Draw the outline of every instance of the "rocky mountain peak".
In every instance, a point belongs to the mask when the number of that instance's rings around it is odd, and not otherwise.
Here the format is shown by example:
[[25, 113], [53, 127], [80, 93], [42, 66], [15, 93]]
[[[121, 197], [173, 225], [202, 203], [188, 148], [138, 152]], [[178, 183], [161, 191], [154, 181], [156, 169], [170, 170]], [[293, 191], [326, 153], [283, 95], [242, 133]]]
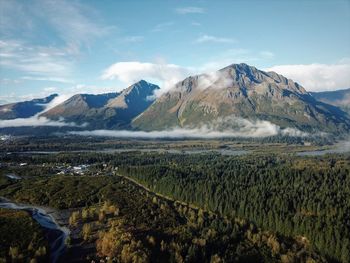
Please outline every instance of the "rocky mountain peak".
[[107, 107], [120, 108], [127, 108], [130, 101], [131, 100], [140, 100], [140, 102], [145, 101], [146, 101], [148, 97], [152, 96], [155, 90], [159, 89], [159, 87], [144, 80], [141, 80], [123, 90], [119, 96], [114, 99], [110, 100], [107, 105]]
[[350, 120], [340, 111], [329, 105], [323, 104], [317, 101], [299, 84], [274, 72], [266, 72], [243, 63], [230, 65], [213, 73], [191, 76], [177, 83], [174, 88], [160, 97], [144, 112], [133, 122], [134, 127], [147, 130], [160, 129], [171, 127], [199, 127], [204, 124], [209, 124], [223, 117], [232, 116], [250, 119], [268, 120], [282, 127], [295, 127], [308, 130], [317, 129], [328, 131], [342, 129], [338, 123], [343, 123], [346, 130], [350, 128]]

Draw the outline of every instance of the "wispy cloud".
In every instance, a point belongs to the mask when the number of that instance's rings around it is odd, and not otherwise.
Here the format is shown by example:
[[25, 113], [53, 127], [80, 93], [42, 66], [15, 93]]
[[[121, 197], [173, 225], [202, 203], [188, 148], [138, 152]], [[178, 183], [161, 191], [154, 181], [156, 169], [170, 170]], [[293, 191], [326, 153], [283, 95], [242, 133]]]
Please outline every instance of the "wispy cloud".
[[201, 23], [197, 22], [192, 22], [191, 25], [194, 26], [201, 26]]
[[176, 7], [175, 12], [182, 15], [191, 14], [202, 14], [206, 13], [206, 11], [205, 9], [200, 7], [189, 6], [187, 7], [183, 7], [177, 8]]
[[75, 83], [71, 80], [62, 78], [52, 77], [46, 77], [48, 78], [42, 77], [26, 76], [21, 77], [22, 80], [26, 80], [41, 81], [55, 82], [62, 83]]
[[22, 38], [31, 39], [38, 37], [42, 37], [41, 29], [43, 21], [48, 29], [64, 42], [67, 47], [69, 46], [71, 50], [77, 52], [82, 45], [89, 46], [91, 42], [96, 38], [106, 34], [112, 29], [102, 25], [101, 20], [94, 10], [85, 5], [75, 1], [71, 1], [61, 0], [62, 1], [49, 0], [17, 1], [1, 0], [0, 14], [1, 18], [0, 23], [0, 29], [2, 34], [7, 38], [13, 38], [21, 35]]
[[273, 52], [265, 50], [266, 51], [261, 51], [260, 54], [261, 57], [265, 59], [271, 59], [275, 57], [275, 54]]
[[41, 5], [42, 7], [40, 13], [43, 14], [45, 13], [44, 18], [47, 19], [52, 26], [61, 36], [66, 42], [73, 46], [88, 45], [96, 38], [100, 37], [109, 33], [112, 27], [103, 26], [99, 21], [99, 18], [94, 10], [85, 5], [76, 2], [68, 1], [42, 1]]
[[83, 52], [88, 51], [95, 40], [105, 35], [110, 32], [112, 28], [103, 25], [102, 21], [97, 12], [81, 2], [64, 0], [60, 1], [50, 0], [17, 1], [1, 0], [0, 9], [0, 30], [1, 34], [0, 45], [0, 67], [4, 69], [8, 69], [20, 74], [24, 74], [23, 80], [51, 81], [56, 82], [68, 83], [72, 82], [70, 78]]
[[350, 64], [338, 63], [340, 64], [310, 64], [288, 65], [278, 65], [265, 69], [268, 71], [274, 71], [301, 84], [307, 91], [321, 91], [341, 89], [350, 87]]
[[17, 85], [21, 83], [22, 81], [19, 79], [3, 78], [1, 78], [0, 81], [0, 86], [3, 85]]
[[195, 40], [195, 43], [235, 43], [238, 42], [234, 39], [233, 38], [219, 37], [205, 34], [199, 37]]
[[144, 39], [144, 37], [142, 36], [128, 36], [126, 38], [125, 36], [122, 40], [125, 42], [132, 43], [142, 42]]
[[167, 29], [173, 25], [174, 25], [174, 22], [163, 22], [165, 23], [160, 23], [154, 26], [151, 30], [151, 32], [159, 32], [163, 31]]
[[73, 65], [69, 52], [64, 48], [38, 46], [34, 46], [18, 40], [0, 40], [0, 66], [4, 68], [14, 69], [26, 73], [32, 74], [36, 76], [42, 76], [54, 78], [61, 78], [61, 80], [69, 74]]

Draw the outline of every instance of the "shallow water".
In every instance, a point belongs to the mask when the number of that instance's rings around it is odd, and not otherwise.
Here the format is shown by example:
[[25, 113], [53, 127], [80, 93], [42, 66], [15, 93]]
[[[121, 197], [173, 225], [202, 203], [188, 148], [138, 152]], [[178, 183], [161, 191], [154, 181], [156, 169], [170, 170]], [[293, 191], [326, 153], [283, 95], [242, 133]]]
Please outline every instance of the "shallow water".
[[327, 154], [335, 154], [350, 153], [350, 141], [341, 141], [337, 143], [333, 145], [334, 146], [330, 149], [320, 150], [310, 151], [298, 152], [297, 155], [300, 156], [321, 156]]
[[69, 235], [69, 231], [66, 227], [62, 227], [58, 225], [54, 218], [46, 212], [46, 211], [39, 207], [29, 205], [19, 204], [4, 199], [0, 199], [0, 207], [3, 208], [18, 210], [24, 210], [29, 212], [34, 220], [38, 222], [46, 231], [48, 240], [50, 247], [50, 262], [58, 262], [59, 258], [65, 253], [66, 247], [65, 242]]
[[[252, 151], [245, 150], [225, 149], [198, 149], [184, 150], [174, 149], [154, 148], [122, 148], [118, 149], [113, 149], [91, 150], [81, 150], [67, 151], [65, 152], [86, 152], [109, 153], [113, 153], [136, 152], [143, 152], [147, 153], [152, 152], [160, 153], [181, 154], [196, 154], [217, 153], [223, 155], [235, 156], [240, 155], [248, 154]], [[11, 152], [17, 154], [55, 154], [66, 151], [26, 151], [27, 152]]]

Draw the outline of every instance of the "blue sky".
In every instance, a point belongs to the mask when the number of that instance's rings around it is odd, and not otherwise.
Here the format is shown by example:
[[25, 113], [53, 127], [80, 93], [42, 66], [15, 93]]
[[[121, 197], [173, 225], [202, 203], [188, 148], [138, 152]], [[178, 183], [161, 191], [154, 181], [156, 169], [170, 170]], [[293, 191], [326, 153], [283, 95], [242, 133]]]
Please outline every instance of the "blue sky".
[[229, 64], [242, 62], [255, 66], [260, 69], [274, 70], [301, 83], [308, 90], [330, 90], [350, 87], [350, 0], [260, 1], [157, 1], [153, 0], [147, 1], [46, 1], [42, 0], [24, 1], [14, 1], [0, 0], [0, 103], [47, 95], [51, 93], [69, 94], [82, 92], [97, 93], [120, 90], [138, 79], [143, 78], [163, 86], [168, 86], [190, 74], [216, 70]]

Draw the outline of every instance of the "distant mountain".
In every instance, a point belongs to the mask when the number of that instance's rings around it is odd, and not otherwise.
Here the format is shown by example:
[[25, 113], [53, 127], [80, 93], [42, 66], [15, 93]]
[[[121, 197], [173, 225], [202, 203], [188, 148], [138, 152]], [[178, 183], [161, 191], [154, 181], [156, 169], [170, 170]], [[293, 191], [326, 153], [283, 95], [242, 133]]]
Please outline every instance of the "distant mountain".
[[334, 91], [316, 92], [310, 92], [311, 95], [316, 99], [325, 103], [326, 103], [339, 107], [345, 111], [350, 115], [350, 87], [349, 89], [339, 90]]
[[154, 100], [153, 96], [155, 90], [160, 88], [158, 86], [141, 80], [119, 93], [112, 93], [95, 95], [85, 94], [79, 94], [75, 95], [64, 102], [41, 115], [54, 120], [63, 118], [67, 121], [74, 122], [78, 124], [87, 123], [89, 128], [127, 128], [129, 125], [132, 119], [144, 111], [148, 106], [152, 104]]
[[47, 104], [53, 100], [56, 96], [59, 96], [57, 94], [53, 94], [45, 98], [35, 99], [28, 101], [13, 103], [2, 105], [0, 105], [0, 120], [6, 120], [20, 118], [27, 118], [33, 116], [38, 113], [44, 110], [46, 105]]
[[160, 97], [144, 112], [134, 119], [132, 124], [134, 128], [144, 130], [159, 130], [177, 126], [184, 127], [198, 127], [204, 124], [217, 124], [221, 120], [220, 126], [228, 127], [236, 124], [225, 121], [225, 117], [234, 116], [254, 120], [267, 120], [283, 127], [294, 127], [306, 131], [318, 130], [339, 133], [350, 130], [350, 121], [346, 114], [338, 108], [316, 100], [300, 85], [274, 72], [265, 72], [244, 64], [233, 64], [209, 75], [205, 74], [189, 77], [180, 82], [172, 89]]

